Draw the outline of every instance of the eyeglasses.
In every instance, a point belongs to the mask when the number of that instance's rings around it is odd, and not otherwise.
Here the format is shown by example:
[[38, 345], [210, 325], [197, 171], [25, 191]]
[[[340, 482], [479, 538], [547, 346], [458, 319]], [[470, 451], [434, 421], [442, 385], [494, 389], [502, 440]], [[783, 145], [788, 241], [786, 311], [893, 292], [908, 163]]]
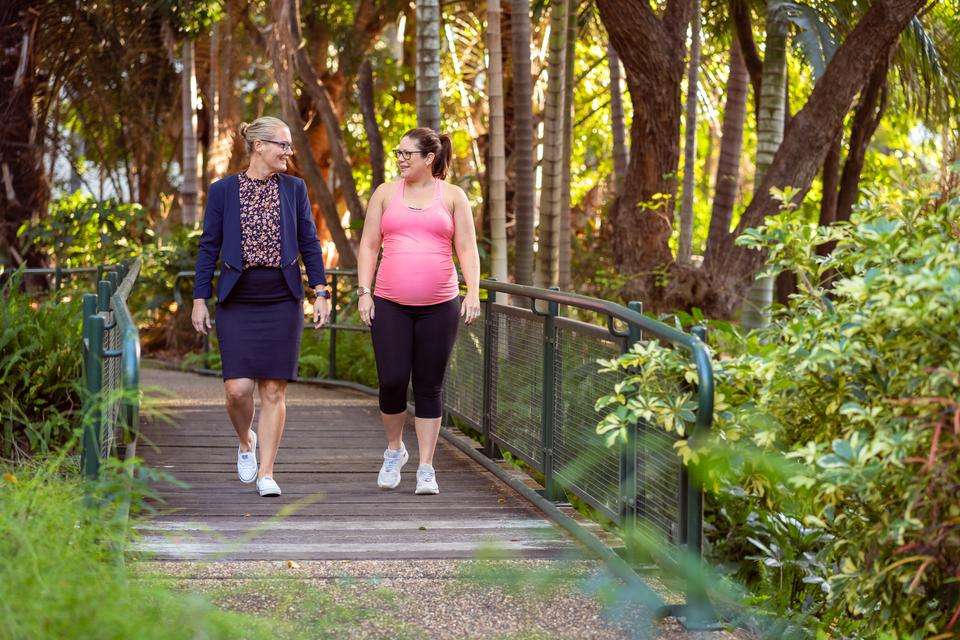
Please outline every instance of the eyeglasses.
[[272, 140], [266, 139], [261, 139], [261, 142], [268, 142], [276, 145], [280, 147], [283, 152], [292, 152], [293, 150], [292, 146], [290, 143]]
[[419, 154], [423, 155], [423, 153], [419, 151], [411, 151], [403, 150], [398, 148], [393, 151], [393, 153], [397, 160], [402, 159], [406, 161], [409, 161], [413, 154]]

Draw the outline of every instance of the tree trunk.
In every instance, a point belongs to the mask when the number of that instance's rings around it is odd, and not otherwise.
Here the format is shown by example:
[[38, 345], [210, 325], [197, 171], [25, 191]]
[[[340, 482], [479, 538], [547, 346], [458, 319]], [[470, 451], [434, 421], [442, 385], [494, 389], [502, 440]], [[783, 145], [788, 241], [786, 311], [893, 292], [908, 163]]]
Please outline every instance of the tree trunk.
[[887, 76], [889, 65], [889, 56], [880, 61], [871, 73], [867, 84], [862, 93], [852, 121], [849, 147], [840, 180], [835, 221], [848, 221], [859, 194], [859, 184], [868, 146], [879, 125], [887, 105]]
[[629, 0], [597, 0], [600, 16], [624, 65], [633, 108], [631, 132], [630, 162], [624, 188], [612, 209], [613, 240], [612, 247], [617, 270], [628, 279], [623, 292], [626, 298], [650, 300], [657, 297], [658, 279], [653, 271], [674, 260], [669, 246], [676, 191], [675, 179], [679, 158], [680, 87], [685, 69], [686, 31], [692, 12], [689, 0], [668, 0], [659, 18], [648, 3]]
[[358, 82], [359, 104], [363, 117], [365, 131], [367, 136], [370, 150], [370, 162], [372, 174], [371, 192], [385, 181], [385, 155], [382, 137], [376, 117], [372, 65], [368, 57], [361, 64], [359, 69]]
[[566, 42], [564, 93], [561, 201], [560, 210], [559, 286], [563, 290], [570, 290], [572, 285], [571, 263], [571, 199], [572, 130], [573, 126], [576, 47], [578, 29], [577, 0], [569, 0]]
[[619, 194], [622, 189], [626, 176], [629, 158], [626, 137], [625, 119], [622, 98], [621, 73], [621, 63], [614, 47], [608, 42], [607, 48], [609, 69], [611, 98], [610, 102], [613, 145], [614, 179], [615, 194]]
[[[768, 0], [765, 51], [758, 123], [755, 184], [758, 188], [783, 139], [784, 126], [788, 24], [779, 8], [779, 0]], [[769, 324], [774, 287], [774, 280], [770, 276], [756, 279], [745, 300], [741, 321], [745, 329], [761, 328]]]
[[693, 208], [694, 204], [697, 128], [697, 93], [700, 58], [700, 0], [692, 0], [694, 13], [691, 22], [691, 43], [687, 82], [686, 110], [685, 115], [685, 132], [683, 188], [680, 215], [680, 229], [677, 261], [682, 264], [689, 264], [691, 259], [694, 218]]
[[763, 69], [763, 62], [757, 50], [753, 34], [753, 24], [750, 9], [747, 0], [730, 0], [731, 16], [734, 28], [734, 36], [740, 46], [740, 50], [753, 90], [755, 116], [759, 121], [761, 88]]
[[488, 182], [489, 186], [488, 199], [491, 246], [491, 277], [505, 283], [508, 277], [506, 222], [506, 202], [504, 106], [502, 70], [501, 13], [500, 0], [487, 0], [488, 91], [489, 109]]
[[0, 205], [2, 212], [0, 219], [0, 264], [40, 266], [39, 255], [25, 253], [16, 234], [20, 225], [45, 214], [49, 197], [49, 186], [37, 138], [38, 132], [42, 130], [38, 125], [34, 108], [34, 99], [41, 89], [41, 82], [36, 73], [35, 52], [38, 19], [37, 2], [21, 0], [3, 4], [0, 11], [0, 110], [4, 115], [0, 122]]
[[[311, 63], [305, 48], [299, 45], [302, 41], [300, 29], [300, 0], [288, 0], [289, 27], [291, 35], [290, 42], [294, 43], [295, 49], [294, 54], [295, 66], [314, 107], [317, 111], [326, 133], [336, 176], [339, 180], [341, 190], [353, 220], [363, 220], [365, 212], [358, 194], [339, 119], [334, 110], [331, 98], [323, 81]], [[285, 28], [274, 13], [275, 27]], [[278, 3], [273, 2], [275, 9]]]
[[511, 0], [512, 9], [511, 18], [511, 57], [513, 81], [514, 135], [513, 163], [515, 170], [515, 183], [514, 206], [516, 221], [515, 257], [516, 261], [515, 281], [520, 284], [531, 285], [533, 281], [534, 201], [534, 156], [532, 98], [532, 80], [530, 58], [530, 36], [531, 32], [529, 0]]
[[[875, 0], [834, 55], [803, 108], [792, 118], [783, 140], [754, 197], [742, 216], [734, 234], [739, 235], [746, 229], [760, 225], [765, 217], [778, 211], [777, 203], [769, 192], [774, 188], [793, 187], [802, 199], [822, 164], [838, 129], [856, 97], [879, 61], [885, 58], [907, 24], [925, 4], [924, 0]], [[730, 305], [765, 259], [764, 254], [747, 248], [735, 247], [708, 266], [715, 290], [722, 290], [728, 298], [726, 303]]]
[[819, 219], [820, 226], [827, 226], [836, 221], [837, 203], [840, 169], [843, 141], [843, 129], [837, 132], [834, 142], [831, 145], [825, 158], [822, 171], [822, 195]]
[[545, 287], [553, 287], [558, 285], [560, 219], [559, 212], [562, 193], [562, 166], [564, 90], [567, 20], [568, 0], [554, 0], [551, 7], [548, 65], [548, 82], [544, 115], [544, 143], [542, 183], [540, 198], [540, 216], [538, 285]]
[[439, 34], [441, 17], [439, 0], [416, 0], [417, 61], [416, 72], [417, 124], [421, 127], [427, 127], [439, 132], [441, 127], [440, 98], [440, 39]]
[[748, 90], [748, 75], [738, 40], [733, 39], [730, 46], [729, 74], [726, 87], [726, 99], [723, 118], [720, 151], [716, 175], [716, 183], [705, 256], [705, 261], [715, 259], [717, 253], [730, 244], [730, 226], [732, 214], [739, 190], [740, 166]]
[[181, 202], [182, 224], [195, 225], [199, 220], [199, 175], [197, 135], [197, 87], [194, 54], [194, 41], [186, 37], [182, 44], [181, 104], [182, 108], [182, 171]]
[[283, 115], [290, 128], [294, 144], [298, 148], [297, 165], [303, 172], [310, 190], [319, 202], [322, 214], [336, 246], [339, 256], [339, 267], [356, 267], [356, 254], [342, 226], [336, 204], [313, 155], [293, 91], [294, 45], [289, 27], [291, 19], [288, 0], [272, 0], [272, 11], [275, 21], [271, 29], [268, 45], [278, 89], [278, 97]]

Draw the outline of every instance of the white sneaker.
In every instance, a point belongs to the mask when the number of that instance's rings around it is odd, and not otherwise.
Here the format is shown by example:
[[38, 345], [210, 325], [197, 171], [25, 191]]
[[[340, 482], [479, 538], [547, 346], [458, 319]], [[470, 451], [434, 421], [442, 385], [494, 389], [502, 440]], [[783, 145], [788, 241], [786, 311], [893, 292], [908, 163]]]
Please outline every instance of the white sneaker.
[[417, 485], [415, 493], [419, 495], [430, 494], [439, 494], [439, 489], [436, 479], [436, 475], [433, 466], [425, 464], [420, 464], [417, 471]]
[[392, 489], [397, 487], [400, 482], [400, 472], [402, 468], [409, 460], [409, 455], [404, 445], [401, 442], [401, 450], [386, 449], [383, 455], [384, 461], [378, 476], [377, 484], [382, 489]]
[[237, 470], [240, 481], [244, 483], [252, 483], [256, 478], [258, 468], [258, 464], [256, 455], [257, 443], [257, 433], [251, 430], [252, 442], [251, 452], [242, 452], [238, 445]]
[[264, 497], [273, 496], [281, 496], [281, 491], [279, 487], [272, 477], [266, 476], [256, 480], [257, 488], [260, 496]]

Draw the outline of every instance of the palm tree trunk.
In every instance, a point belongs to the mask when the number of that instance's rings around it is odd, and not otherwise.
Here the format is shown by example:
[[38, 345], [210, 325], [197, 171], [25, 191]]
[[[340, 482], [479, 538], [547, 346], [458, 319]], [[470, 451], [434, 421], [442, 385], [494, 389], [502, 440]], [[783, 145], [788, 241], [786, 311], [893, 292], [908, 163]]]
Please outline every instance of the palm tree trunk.
[[199, 220], [199, 175], [197, 135], [197, 84], [196, 79], [193, 40], [186, 38], [182, 45], [182, 61], [183, 69], [181, 77], [182, 125], [182, 169], [183, 179], [181, 189], [181, 201], [182, 223], [194, 226]]
[[515, 255], [516, 259], [516, 283], [529, 285], [533, 283], [534, 199], [534, 158], [532, 96], [532, 80], [530, 58], [530, 0], [511, 0], [512, 12], [511, 34], [514, 114], [514, 139], [513, 162], [515, 169], [515, 185], [514, 206], [516, 221]]
[[439, 132], [441, 127], [440, 100], [440, 39], [439, 35], [440, 23], [440, 7], [439, 0], [417, 0], [416, 7], [417, 60], [416, 75], [417, 119], [418, 126], [431, 128]]
[[677, 259], [680, 264], [689, 264], [691, 258], [694, 217], [693, 209], [694, 199], [697, 128], [697, 91], [700, 57], [700, 0], [693, 0], [694, 13], [691, 19], [691, 41], [687, 83], [685, 123], [684, 171], [682, 199], [680, 213], [680, 233]]
[[621, 191], [627, 171], [629, 160], [629, 154], [626, 139], [626, 129], [622, 95], [621, 77], [621, 65], [618, 55], [612, 45], [608, 42], [607, 49], [609, 65], [611, 99], [610, 103], [613, 141], [614, 181], [616, 194]]
[[[766, 40], [758, 124], [755, 184], [758, 189], [783, 139], [785, 107], [787, 25], [777, 7], [779, 3], [774, 0], [769, 0], [766, 30]], [[773, 278], [764, 277], [756, 280], [747, 293], [742, 316], [742, 325], [748, 329], [760, 328], [769, 324], [774, 285]]]
[[564, 89], [562, 166], [562, 177], [560, 213], [559, 286], [562, 290], [569, 290], [572, 284], [571, 269], [571, 192], [572, 129], [573, 125], [576, 45], [578, 21], [577, 0], [569, 0], [567, 29]]
[[559, 255], [559, 213], [562, 184], [562, 145], [563, 141], [564, 61], [566, 51], [567, 11], [568, 0], [554, 0], [551, 10], [548, 64], [548, 83], [544, 113], [544, 130], [543, 177], [540, 198], [539, 266], [538, 279], [541, 286], [550, 287], [558, 285]]
[[730, 47], [730, 59], [723, 119], [720, 150], [716, 176], [716, 183], [705, 256], [705, 262], [716, 257], [730, 241], [730, 226], [734, 205], [738, 195], [740, 172], [740, 166], [749, 81], [747, 69], [738, 40], [733, 38]]
[[488, 173], [489, 187], [488, 200], [491, 246], [491, 277], [502, 282], [507, 281], [508, 275], [506, 225], [506, 189], [505, 164], [504, 107], [502, 73], [501, 13], [500, 0], [487, 0], [488, 89], [489, 111], [489, 160]]
[[375, 189], [385, 181], [385, 156], [382, 136], [377, 122], [375, 109], [372, 65], [369, 58], [365, 58], [359, 69], [358, 80], [359, 104], [363, 116], [364, 126], [370, 149], [370, 162], [372, 173], [372, 180], [371, 191]]

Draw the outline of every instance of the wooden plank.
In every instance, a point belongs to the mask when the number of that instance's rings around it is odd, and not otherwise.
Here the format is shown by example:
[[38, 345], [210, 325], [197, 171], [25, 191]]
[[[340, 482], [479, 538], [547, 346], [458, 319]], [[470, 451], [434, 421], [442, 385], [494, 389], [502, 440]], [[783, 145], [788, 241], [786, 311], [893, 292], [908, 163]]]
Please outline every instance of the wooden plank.
[[[578, 550], [570, 538], [515, 492], [442, 438], [438, 444], [434, 461], [441, 490], [440, 495], [415, 496], [416, 440], [411, 424], [404, 435], [412, 459], [404, 469], [402, 483], [396, 490], [384, 491], [375, 486], [385, 440], [376, 404], [326, 389], [311, 403], [311, 389], [291, 384], [285, 430], [274, 472], [284, 494], [276, 498], [260, 498], [253, 485], [240, 483], [236, 477], [236, 438], [222, 403], [221, 382], [176, 372], [165, 372], [157, 380], [180, 394], [167, 401], [175, 422], [145, 421], [138, 453], [150, 464], [188, 484], [183, 487], [158, 483], [154, 518], [141, 526], [137, 549], [161, 559], [422, 559], [467, 558], [493, 546], [516, 557], [562, 557]], [[151, 371], [144, 370], [144, 384], [149, 387]]]

